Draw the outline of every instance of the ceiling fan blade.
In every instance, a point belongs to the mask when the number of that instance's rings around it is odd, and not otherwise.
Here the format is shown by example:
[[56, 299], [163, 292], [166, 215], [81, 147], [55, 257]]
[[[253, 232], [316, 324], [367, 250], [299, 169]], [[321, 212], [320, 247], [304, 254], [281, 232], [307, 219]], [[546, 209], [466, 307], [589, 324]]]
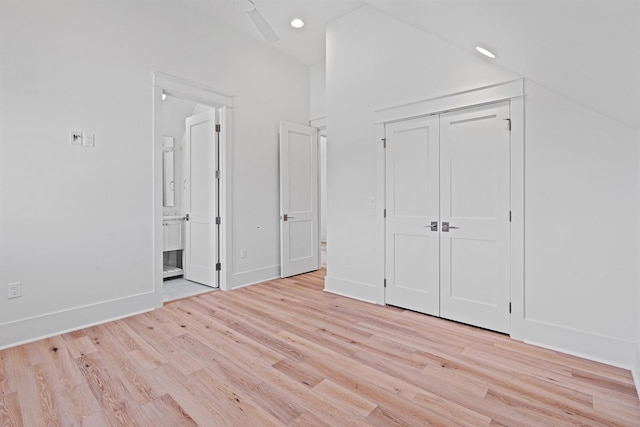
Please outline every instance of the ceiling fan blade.
[[255, 9], [251, 10], [253, 11], [248, 12], [249, 17], [251, 18], [258, 29], [264, 38], [268, 43], [272, 43], [280, 40], [278, 36], [260, 13]]

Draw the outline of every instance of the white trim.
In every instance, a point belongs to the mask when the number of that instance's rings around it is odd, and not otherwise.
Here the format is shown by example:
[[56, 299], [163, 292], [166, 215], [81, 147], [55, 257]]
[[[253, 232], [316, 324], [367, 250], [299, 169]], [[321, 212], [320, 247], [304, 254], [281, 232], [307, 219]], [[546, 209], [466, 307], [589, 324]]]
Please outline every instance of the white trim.
[[232, 126], [233, 110], [226, 105], [221, 108], [221, 144], [220, 159], [221, 187], [220, 201], [222, 202], [221, 213], [222, 222], [220, 230], [220, 246], [222, 249], [220, 256], [220, 260], [222, 268], [220, 276], [220, 289], [225, 291], [231, 289], [232, 279], [233, 250], [232, 227], [233, 220], [232, 179], [233, 175], [232, 166], [232, 149], [233, 131]]
[[313, 119], [309, 121], [309, 126], [312, 127], [318, 128], [320, 130], [326, 130], [327, 126], [327, 122], [326, 117], [321, 117], [319, 118]]
[[235, 273], [231, 275], [230, 286], [228, 283], [228, 290], [236, 289], [247, 286], [280, 278], [280, 264], [270, 266], [247, 271]]
[[577, 356], [586, 359], [630, 370], [634, 365], [635, 343], [606, 336], [569, 328], [549, 323], [529, 319], [525, 319], [524, 324], [525, 342], [537, 346]]
[[379, 286], [374, 286], [370, 284], [342, 279], [329, 276], [326, 276], [324, 283], [324, 291], [338, 295], [356, 299], [367, 302], [376, 304], [379, 294]]
[[384, 286], [384, 281], [386, 277], [385, 248], [386, 223], [384, 213], [386, 205], [386, 195], [385, 191], [386, 175], [386, 162], [385, 149], [382, 142], [386, 132], [384, 124], [376, 127], [376, 145], [375, 149], [376, 155], [376, 197], [377, 201], [376, 208], [376, 229], [383, 231], [377, 234], [378, 248], [375, 255], [376, 270], [374, 274], [378, 281], [375, 285], [377, 289], [377, 293], [375, 303], [385, 305], [385, 296], [386, 290]]
[[182, 98], [186, 98], [197, 102], [216, 107], [226, 106], [232, 108], [234, 107], [234, 98], [217, 90], [171, 75], [159, 72], [153, 72], [153, 86], [162, 87], [167, 94]]
[[445, 95], [400, 105], [382, 108], [375, 111], [375, 124], [381, 124], [401, 120], [448, 111], [491, 103], [510, 100], [524, 95], [524, 79], [520, 78], [511, 81]]
[[232, 129], [232, 110], [234, 103], [233, 97], [202, 85], [160, 72], [153, 72], [153, 163], [152, 167], [154, 187], [152, 202], [154, 235], [153, 244], [153, 267], [155, 298], [155, 308], [163, 307], [162, 287], [163, 289], [162, 260], [163, 235], [162, 229], [162, 94], [166, 93], [180, 98], [187, 99], [221, 110], [221, 119], [222, 129], [220, 137], [221, 143], [220, 163], [221, 167], [221, 200], [223, 204], [221, 211], [222, 222], [220, 233], [220, 248], [226, 248], [225, 254], [219, 254], [223, 272], [220, 276], [219, 288], [225, 291], [228, 287], [227, 283], [232, 262], [229, 258], [232, 238], [231, 203], [232, 173], [231, 163]]
[[524, 267], [525, 263], [524, 244], [524, 223], [525, 219], [524, 200], [525, 185], [524, 181], [525, 173], [524, 169], [525, 137], [525, 124], [524, 113], [525, 104], [523, 96], [510, 100], [510, 113], [512, 130], [511, 135], [511, 204], [512, 218], [510, 240], [511, 265], [510, 277], [511, 303], [512, 305], [510, 335], [513, 339], [523, 340], [524, 336], [523, 327], [525, 315], [524, 310]]
[[0, 350], [16, 346], [46, 338], [128, 317], [154, 310], [154, 291], [144, 293], [68, 309], [14, 321], [0, 325]]

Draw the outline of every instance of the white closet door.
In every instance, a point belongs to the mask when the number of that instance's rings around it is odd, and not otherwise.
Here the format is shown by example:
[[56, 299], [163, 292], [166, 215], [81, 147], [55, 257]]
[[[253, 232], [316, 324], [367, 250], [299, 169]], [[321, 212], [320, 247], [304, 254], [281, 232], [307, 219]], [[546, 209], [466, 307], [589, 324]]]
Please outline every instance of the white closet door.
[[[510, 155], [509, 102], [499, 104], [469, 109], [443, 114], [440, 120], [441, 150], [440, 154], [441, 222], [441, 273], [440, 316], [500, 332], [510, 332], [509, 302], [510, 298], [509, 278], [510, 236]], [[450, 228], [447, 232], [445, 223], [449, 223]]]
[[[433, 315], [439, 315], [439, 241], [438, 237], [439, 203], [439, 125], [437, 116], [388, 124], [386, 128], [386, 266], [386, 276], [387, 284], [385, 297], [386, 303]], [[435, 226], [432, 231], [432, 221]]]
[[280, 192], [281, 214], [281, 277], [287, 277], [320, 269], [319, 213], [318, 200], [318, 134], [317, 129], [293, 123], [280, 122]]
[[216, 280], [217, 246], [217, 228], [215, 222], [217, 211], [216, 176], [215, 177], [217, 152], [215, 127], [216, 123], [216, 114], [214, 109], [186, 118], [186, 125], [184, 155], [185, 199], [185, 211], [188, 215], [185, 228], [186, 232], [186, 255], [185, 278], [212, 287], [217, 286]]

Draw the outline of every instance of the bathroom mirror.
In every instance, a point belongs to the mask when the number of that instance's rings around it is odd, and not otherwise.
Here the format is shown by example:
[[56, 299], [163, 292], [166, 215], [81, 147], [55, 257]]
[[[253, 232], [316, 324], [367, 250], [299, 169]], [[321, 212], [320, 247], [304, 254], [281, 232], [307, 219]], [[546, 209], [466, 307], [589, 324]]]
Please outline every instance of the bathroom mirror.
[[173, 137], [163, 136], [163, 207], [173, 207], [175, 204], [174, 191], [175, 187], [174, 180], [174, 141]]

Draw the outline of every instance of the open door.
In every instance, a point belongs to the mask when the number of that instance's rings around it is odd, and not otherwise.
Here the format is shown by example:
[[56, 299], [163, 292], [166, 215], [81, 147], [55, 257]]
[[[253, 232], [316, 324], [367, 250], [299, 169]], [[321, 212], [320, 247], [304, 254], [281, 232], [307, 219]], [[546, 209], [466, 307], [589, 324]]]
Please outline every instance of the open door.
[[214, 109], [186, 118], [186, 125], [184, 155], [184, 192], [185, 212], [187, 217], [185, 229], [186, 238], [185, 255], [186, 262], [185, 271], [185, 279], [213, 287], [217, 287], [218, 244], [217, 237], [218, 228], [216, 221], [218, 214], [218, 183], [216, 173], [218, 169], [218, 145], [216, 127], [216, 113]]
[[318, 146], [317, 129], [292, 123], [280, 122], [280, 197], [281, 231], [281, 277], [287, 277], [320, 269], [319, 211], [318, 204]]

